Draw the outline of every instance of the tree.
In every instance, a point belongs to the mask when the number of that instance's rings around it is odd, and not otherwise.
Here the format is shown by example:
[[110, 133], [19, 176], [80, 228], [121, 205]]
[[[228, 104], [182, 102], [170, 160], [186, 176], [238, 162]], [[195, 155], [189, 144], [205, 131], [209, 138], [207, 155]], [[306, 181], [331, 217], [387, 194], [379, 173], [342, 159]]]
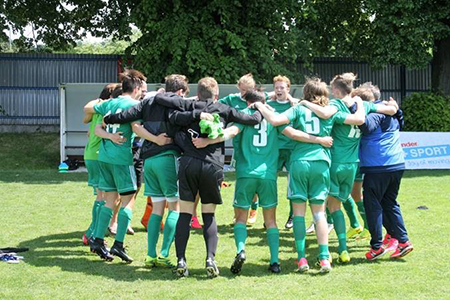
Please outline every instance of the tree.
[[69, 0], [47, 0], [45, 7], [37, 0], [4, 0], [0, 17], [0, 29], [10, 24], [18, 31], [32, 23], [36, 31], [35, 40], [41, 40], [54, 49], [65, 49], [88, 31], [97, 36], [129, 39], [132, 33], [129, 24], [135, 24], [143, 35], [126, 50], [128, 54], [136, 53], [133, 65], [146, 73], [151, 81], [161, 81], [167, 73], [183, 73], [193, 81], [205, 75], [215, 76], [220, 82], [234, 83], [239, 76], [251, 71], [261, 81], [269, 81], [274, 74], [286, 74], [297, 82], [301, 80], [297, 71], [298, 61], [310, 66], [315, 57], [326, 56], [350, 57], [368, 62], [377, 68], [389, 64], [398, 64], [413, 68], [426, 67], [431, 61], [433, 71], [432, 82], [433, 88], [450, 95], [450, 6], [447, 1], [425, 0], [317, 0], [313, 1], [281, 0], [260, 1], [256, 0], [198, 0], [194, 2], [179, 0]]

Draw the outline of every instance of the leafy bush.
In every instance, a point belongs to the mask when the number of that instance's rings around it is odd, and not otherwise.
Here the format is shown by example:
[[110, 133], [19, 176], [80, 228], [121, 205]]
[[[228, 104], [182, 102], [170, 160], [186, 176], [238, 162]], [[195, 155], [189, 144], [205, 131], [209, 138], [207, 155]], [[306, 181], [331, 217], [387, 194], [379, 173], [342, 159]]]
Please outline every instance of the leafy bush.
[[405, 120], [405, 131], [426, 131], [443, 132], [450, 131], [450, 96], [445, 96], [430, 92], [428, 93], [413, 93], [402, 102], [402, 108]]

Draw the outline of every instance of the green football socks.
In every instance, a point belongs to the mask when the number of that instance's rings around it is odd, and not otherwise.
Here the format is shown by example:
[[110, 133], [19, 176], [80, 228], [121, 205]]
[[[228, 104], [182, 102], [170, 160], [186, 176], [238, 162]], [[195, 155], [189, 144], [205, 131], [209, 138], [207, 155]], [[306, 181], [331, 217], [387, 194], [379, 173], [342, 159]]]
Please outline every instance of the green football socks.
[[[156, 246], [159, 238], [162, 216], [160, 215], [154, 214], [152, 213], [149, 219], [147, 228], [148, 244], [148, 253], [147, 251], [148, 256], [153, 257], [153, 258], [157, 256], [156, 250]], [[167, 225], [166, 223], [165, 226]]]
[[358, 202], [356, 202], [356, 204], [357, 206], [362, 219], [363, 219], [364, 224], [364, 228], [368, 230], [368, 228], [366, 216], [364, 205], [364, 202], [362, 201]]
[[105, 233], [113, 214], [113, 210], [103, 205], [99, 209], [99, 211], [98, 222], [94, 232], [94, 236], [95, 238], [104, 239]]
[[327, 206], [326, 210], [327, 222], [329, 224], [333, 224], [333, 219], [329, 210]]
[[346, 239], [346, 228], [344, 215], [342, 211], [341, 210], [337, 210], [330, 215], [332, 216], [334, 223], [334, 228], [336, 232], [338, 238], [339, 244], [338, 248], [338, 252], [340, 255], [342, 251], [347, 250]]
[[97, 223], [98, 211], [101, 206], [101, 202], [103, 201], [94, 201], [92, 208], [92, 218], [91, 223], [89, 226], [89, 227], [85, 233], [85, 234], [88, 238], [92, 236], [95, 229]]
[[328, 245], [323, 245], [319, 244], [319, 254], [318, 256], [319, 260], [325, 259], [329, 259], [329, 250]]
[[127, 230], [132, 218], [132, 212], [131, 210], [127, 208], [121, 207], [118, 214], [117, 223], [118, 224], [117, 229], [115, 240], [116, 241], [123, 243]]
[[349, 198], [343, 204], [344, 208], [346, 212], [350, 222], [350, 226], [353, 228], [358, 228], [361, 226], [360, 225], [356, 212], [356, 208], [355, 203], [351, 196], [349, 196]]
[[306, 231], [305, 218], [302, 216], [294, 216], [293, 221], [293, 227], [295, 242], [299, 260], [303, 257], [305, 257], [305, 249], [306, 235]]
[[177, 224], [179, 216], [179, 212], [174, 211], [170, 210], [166, 219], [163, 232], [163, 241], [161, 249], [161, 255], [165, 257], [168, 257], [170, 248], [174, 240], [176, 229]]
[[279, 232], [278, 228], [268, 228], [267, 231], [267, 238], [270, 251], [270, 264], [277, 263], [279, 263], [279, 257], [278, 259], [279, 251]]
[[245, 250], [245, 243], [247, 236], [247, 229], [245, 224], [243, 223], [236, 223], [234, 226], [234, 236], [237, 252], [238, 253], [239, 253], [243, 250]]

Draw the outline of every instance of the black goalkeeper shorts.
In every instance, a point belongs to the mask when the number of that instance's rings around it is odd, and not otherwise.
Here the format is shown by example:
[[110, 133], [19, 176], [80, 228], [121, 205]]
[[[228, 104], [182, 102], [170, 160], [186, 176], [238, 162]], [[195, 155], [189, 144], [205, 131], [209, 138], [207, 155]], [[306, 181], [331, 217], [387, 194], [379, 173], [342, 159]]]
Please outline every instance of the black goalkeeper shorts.
[[222, 200], [220, 191], [223, 178], [223, 168], [220, 167], [212, 163], [199, 159], [191, 157], [182, 156], [180, 159], [179, 172], [178, 172], [180, 200], [195, 202], [195, 198], [198, 192], [201, 199], [201, 203], [206, 204], [222, 204]]

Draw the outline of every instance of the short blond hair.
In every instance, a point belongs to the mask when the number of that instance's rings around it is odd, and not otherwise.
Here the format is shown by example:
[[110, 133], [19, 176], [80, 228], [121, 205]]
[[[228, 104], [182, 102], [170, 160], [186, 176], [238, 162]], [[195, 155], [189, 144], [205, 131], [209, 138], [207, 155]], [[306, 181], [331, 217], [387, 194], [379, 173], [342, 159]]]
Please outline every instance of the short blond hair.
[[285, 82], [288, 88], [289, 87], [290, 87], [291, 82], [290, 81], [288, 77], [282, 75], [278, 75], [273, 78], [273, 84], [275, 85], [276, 82]]
[[375, 100], [375, 97], [373, 92], [371, 88], [361, 86], [356, 89], [352, 91], [351, 95], [352, 97], [359, 96], [362, 100], [369, 101], [371, 102]]
[[379, 87], [377, 85], [373, 85], [372, 82], [366, 82], [359, 86], [359, 88], [367, 88], [371, 90], [375, 99], [373, 100], [377, 100], [381, 98], [381, 93]]
[[256, 84], [252, 74], [251, 73], [247, 73], [249, 74], [244, 75], [237, 81], [237, 85], [243, 85], [251, 87], [253, 89], [255, 88]]
[[201, 79], [198, 81], [197, 93], [200, 100], [212, 99], [219, 94], [219, 90], [217, 81], [212, 77], [205, 77]]
[[347, 73], [345, 73], [338, 75], [336, 75], [332, 80], [330, 84], [332, 87], [338, 89], [344, 96], [349, 94], [352, 92], [353, 88], [353, 84], [357, 77], [358, 76], [350, 72]]

